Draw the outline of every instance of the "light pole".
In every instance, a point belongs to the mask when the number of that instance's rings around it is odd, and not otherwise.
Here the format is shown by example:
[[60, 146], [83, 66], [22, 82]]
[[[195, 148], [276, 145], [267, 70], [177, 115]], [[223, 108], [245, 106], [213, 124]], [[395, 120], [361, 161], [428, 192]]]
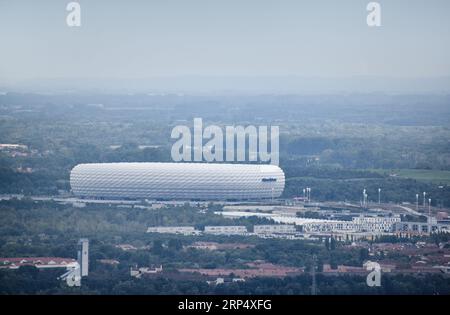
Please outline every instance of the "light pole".
[[378, 188], [378, 204], [381, 204], [381, 188]]
[[367, 198], [366, 189], [363, 189], [363, 207], [366, 207]]
[[316, 295], [317, 293], [316, 275], [316, 269], [315, 271], [316, 265], [316, 255], [313, 255], [312, 264], [311, 272], [312, 274], [312, 282], [311, 291], [311, 295]]
[[428, 207], [429, 217], [431, 217], [431, 198], [429, 198], [428, 201], [429, 205], [428, 203]]
[[418, 211], [419, 199], [419, 194], [416, 194], [416, 211]]
[[427, 206], [426, 205], [426, 192], [423, 192], [423, 207]]

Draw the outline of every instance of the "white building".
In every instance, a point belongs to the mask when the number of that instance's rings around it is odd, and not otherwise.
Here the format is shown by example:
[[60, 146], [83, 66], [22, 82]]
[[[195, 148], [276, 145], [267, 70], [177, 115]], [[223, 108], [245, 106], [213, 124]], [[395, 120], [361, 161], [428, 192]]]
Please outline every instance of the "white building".
[[211, 234], [216, 234], [231, 235], [235, 234], [238, 235], [247, 234], [248, 232], [247, 228], [244, 226], [205, 226], [204, 233]]
[[22, 266], [30, 265], [40, 269], [59, 268], [65, 268], [76, 265], [76, 260], [70, 258], [48, 257], [30, 257], [14, 258], [8, 257], [10, 258], [0, 258], [0, 269], [4, 268], [11, 269], [18, 269]]
[[130, 270], [130, 276], [137, 278], [141, 278], [143, 274], [154, 274], [159, 273], [163, 271], [163, 268], [161, 264], [159, 267], [145, 267], [135, 268], [131, 267]]
[[393, 229], [395, 233], [402, 233], [423, 234], [428, 235], [432, 233], [442, 232], [450, 232], [450, 225], [437, 223], [430, 220], [430, 222], [400, 222], [396, 222]]
[[86, 276], [88, 275], [89, 263], [89, 243], [88, 239], [84, 238], [83, 238], [79, 240], [78, 245], [78, 262], [80, 266], [81, 276], [82, 277]]
[[281, 224], [275, 225], [277, 224], [272, 224], [274, 225], [255, 225], [254, 228], [254, 233], [257, 234], [275, 234], [277, 233], [282, 234], [286, 234], [293, 233], [297, 232], [295, 225]]
[[271, 198], [278, 198], [284, 190], [285, 178], [283, 171], [276, 165], [211, 163], [93, 163], [91, 164], [79, 164], [72, 169], [70, 175], [70, 183], [73, 193], [77, 196], [86, 198], [125, 199], [123, 198], [142, 199], [199, 200], [239, 200]]
[[360, 216], [358, 217], [354, 217], [351, 221], [358, 225], [359, 225], [359, 231], [376, 232], [392, 232], [395, 224], [401, 221], [400, 216], [382, 217], [376, 217]]
[[325, 220], [321, 221], [316, 221], [306, 222], [302, 224], [302, 232], [312, 233], [316, 232], [316, 233], [339, 232], [343, 231], [351, 233], [351, 232], [355, 232], [359, 231], [359, 225], [358, 225], [351, 221], [328, 221]]
[[352, 233], [360, 232], [383, 233], [393, 232], [395, 224], [401, 221], [400, 216], [384, 217], [378, 217], [361, 216], [352, 218], [352, 221], [327, 220], [306, 222], [302, 224], [303, 232], [345, 232]]
[[68, 286], [72, 287], [75, 286], [81, 286], [81, 278], [88, 275], [89, 263], [88, 256], [89, 258], [89, 241], [85, 238], [81, 238], [78, 243], [78, 251], [77, 255], [78, 257], [77, 262], [67, 266], [67, 271], [57, 279], [65, 280]]
[[201, 232], [190, 226], [175, 226], [167, 227], [163, 226], [159, 226], [157, 227], [150, 227], [147, 229], [147, 233], [159, 233], [176, 234], [191, 235], [195, 234], [199, 234]]

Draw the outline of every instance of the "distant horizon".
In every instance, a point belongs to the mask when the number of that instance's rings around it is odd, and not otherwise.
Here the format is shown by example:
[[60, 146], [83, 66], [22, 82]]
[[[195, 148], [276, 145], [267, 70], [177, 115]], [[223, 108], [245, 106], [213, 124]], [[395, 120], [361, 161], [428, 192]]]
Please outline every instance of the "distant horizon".
[[384, 94], [450, 94], [450, 76], [423, 77], [411, 78], [386, 76], [357, 75], [337, 77], [304, 76], [294, 75], [264, 76], [238, 75], [215, 76], [199, 75], [185, 75], [167, 76], [132, 78], [49, 78], [30, 79], [7, 83], [0, 81], [0, 92], [43, 93], [68, 93], [86, 92], [109, 93], [153, 93], [157, 94], [168, 93], [203, 94], [256, 94], [361, 94], [379, 93]]
[[[0, 82], [2, 86], [25, 88], [52, 88], [59, 85], [52, 81], [65, 81], [58, 84], [63, 88], [70, 88], [71, 83], [83, 89], [101, 88], [143, 91], [152, 83], [155, 89], [170, 91], [197, 91], [238, 90], [287, 92], [292, 91], [328, 93], [332, 91], [353, 92], [370, 92], [377, 91], [396, 92], [407, 91], [441, 92], [450, 90], [450, 21], [447, 16], [450, 9], [450, 2], [446, 0], [413, 0], [379, 1], [381, 8], [381, 27], [370, 27], [367, 23], [367, 0], [334, 1], [330, 0], [286, 0], [281, 3], [275, 0], [245, 0], [210, 1], [206, 0], [134, 1], [132, 6], [128, 2], [99, 0], [93, 1], [78, 0], [81, 7], [81, 27], [69, 27], [66, 20], [69, 13], [66, 8], [67, 3], [54, 0], [40, 0], [39, 5], [29, 0], [0, 0], [0, 36], [3, 45], [0, 54]], [[97, 82], [92, 85], [77, 83], [78, 80]], [[126, 82], [115, 86], [114, 81]], [[141, 86], [141, 80], [149, 81]]]

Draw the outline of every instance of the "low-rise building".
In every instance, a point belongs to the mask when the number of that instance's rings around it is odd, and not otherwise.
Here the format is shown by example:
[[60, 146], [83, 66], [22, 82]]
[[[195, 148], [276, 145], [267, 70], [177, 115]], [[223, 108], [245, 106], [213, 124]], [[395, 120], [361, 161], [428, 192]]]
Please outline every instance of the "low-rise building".
[[186, 248], [190, 248], [202, 250], [224, 250], [243, 249], [250, 248], [256, 246], [252, 244], [240, 243], [224, 243], [210, 242], [206, 242], [198, 241], [184, 247]]
[[302, 232], [309, 232], [322, 233], [327, 232], [343, 232], [354, 233], [358, 232], [381, 233], [391, 233], [394, 229], [394, 224], [395, 224], [401, 221], [399, 216], [360, 216], [352, 218], [352, 221], [334, 220], [315, 220], [308, 222], [302, 223]]
[[255, 225], [254, 228], [254, 233], [257, 234], [278, 234], [276, 233], [285, 234], [296, 233], [297, 231], [295, 225], [289, 224], [275, 224], [271, 225]]
[[248, 278], [259, 277], [284, 277], [298, 275], [304, 272], [303, 268], [283, 266], [264, 262], [255, 261], [255, 262], [246, 264], [250, 268], [240, 269], [219, 268], [213, 269], [205, 269], [207, 268], [199, 269], [194, 268], [186, 269], [179, 269], [180, 272], [184, 273], [199, 273], [206, 276], [215, 277], [228, 277], [233, 275], [236, 277], [244, 279]]
[[352, 218], [352, 222], [358, 225], [359, 231], [376, 232], [382, 233], [385, 232], [392, 232], [394, 224], [400, 222], [401, 220], [400, 216], [396, 215], [397, 216], [361, 216]]
[[98, 262], [102, 264], [111, 265], [118, 265], [120, 262], [118, 260], [110, 259], [99, 259]]
[[159, 233], [176, 234], [191, 235], [200, 233], [200, 231], [196, 230], [194, 227], [190, 226], [168, 226], [170, 227], [164, 226], [159, 226], [157, 227], [150, 227], [147, 229], [147, 233]]
[[217, 250], [219, 244], [214, 242], [196, 242], [192, 244], [185, 247], [188, 248], [190, 248], [202, 250]]
[[444, 211], [440, 211], [436, 213], [436, 217], [438, 221], [443, 220], [449, 219], [448, 218], [448, 213]]
[[161, 264], [160, 266], [156, 267], [154, 267], [156, 266], [135, 268], [131, 267], [130, 270], [130, 276], [137, 278], [141, 278], [143, 274], [154, 274], [159, 273], [163, 271], [163, 268]]
[[[361, 266], [362, 267], [356, 266], [339, 265], [334, 269], [332, 268], [330, 264], [323, 264], [323, 272], [326, 273], [350, 273], [354, 274], [361, 273], [367, 274], [368, 272], [365, 265]], [[380, 264], [381, 271], [384, 272], [391, 272], [395, 270], [396, 269], [396, 265], [390, 264]]]
[[233, 235], [240, 235], [248, 233], [247, 227], [243, 226], [205, 226], [204, 233], [211, 234]]
[[40, 269], [51, 268], [65, 268], [76, 263], [76, 260], [71, 258], [49, 257], [13, 257], [9, 258], [0, 258], [0, 268], [9, 269], [17, 269], [23, 266], [33, 266]]
[[359, 226], [351, 221], [342, 221], [334, 220], [336, 221], [320, 220], [313, 220], [315, 221], [306, 222], [302, 224], [302, 231], [308, 233], [324, 233], [339, 232], [343, 231], [348, 232], [355, 232], [359, 231]]
[[438, 223], [435, 220], [434, 222], [430, 220], [429, 222], [408, 222], [404, 221], [395, 223], [393, 230], [394, 233], [417, 234], [422, 234], [429, 235], [430, 233], [443, 232], [450, 232], [450, 225]]
[[210, 281], [205, 281], [210, 285], [217, 285], [226, 283], [231, 282], [245, 282], [245, 279], [243, 278], [235, 278], [227, 279], [220, 277], [219, 277], [214, 280]]
[[130, 244], [119, 244], [114, 247], [119, 248], [122, 250], [127, 251], [131, 251], [136, 250], [138, 249], [134, 246]]

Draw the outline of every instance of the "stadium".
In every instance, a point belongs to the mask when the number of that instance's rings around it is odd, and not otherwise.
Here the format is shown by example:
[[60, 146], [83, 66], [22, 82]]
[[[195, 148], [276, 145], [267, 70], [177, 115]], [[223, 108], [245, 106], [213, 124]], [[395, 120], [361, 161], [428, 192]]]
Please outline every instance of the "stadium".
[[285, 181], [284, 172], [276, 165], [200, 163], [93, 163], [91, 164], [80, 164], [74, 167], [70, 174], [70, 183], [73, 194], [78, 197], [91, 198], [120, 199], [189, 200], [254, 200], [274, 198], [280, 197], [284, 189]]

